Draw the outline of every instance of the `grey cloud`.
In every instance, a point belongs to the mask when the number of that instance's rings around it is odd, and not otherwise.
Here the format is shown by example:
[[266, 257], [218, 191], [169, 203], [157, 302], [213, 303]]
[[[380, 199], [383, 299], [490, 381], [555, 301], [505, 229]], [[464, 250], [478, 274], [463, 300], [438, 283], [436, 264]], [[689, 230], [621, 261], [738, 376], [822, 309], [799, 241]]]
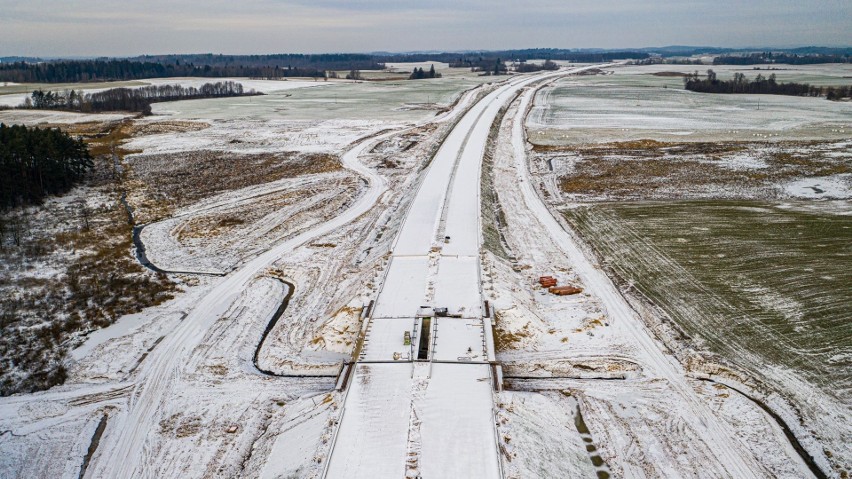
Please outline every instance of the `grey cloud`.
[[393, 1], [389, 0], [209, 0], [202, 2], [151, 0], [146, 2], [87, 0], [66, 1], [52, 0], [14, 1], [0, 0], [0, 55], [129, 55], [158, 52], [221, 52], [225, 53], [491, 49], [535, 47], [631, 47], [688, 44], [731, 46], [808, 44], [849, 44], [852, 27], [852, 1], [754, 0], [747, 2], [728, 0], [659, 1], [619, 0], [534, 0], [522, 2], [499, 2], [480, 0]]

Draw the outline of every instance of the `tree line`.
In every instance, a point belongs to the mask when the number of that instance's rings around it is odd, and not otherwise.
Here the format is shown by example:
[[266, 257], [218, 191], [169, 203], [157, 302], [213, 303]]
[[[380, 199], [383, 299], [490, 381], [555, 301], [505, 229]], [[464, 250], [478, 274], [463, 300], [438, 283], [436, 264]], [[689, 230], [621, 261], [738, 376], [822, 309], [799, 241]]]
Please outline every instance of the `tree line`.
[[439, 73], [436, 73], [433, 63], [427, 73], [422, 67], [418, 68], [415, 67], [409, 77], [410, 80], [421, 79], [441, 78], [443, 76]]
[[40, 203], [45, 196], [65, 193], [84, 177], [86, 170], [94, 165], [84, 141], [76, 139], [57, 129], [30, 128], [19, 125], [8, 126], [0, 122], [0, 209], [7, 209], [15, 206]]
[[464, 62], [482, 57], [493, 60], [498, 57], [522, 61], [537, 59], [567, 60], [577, 62], [602, 62], [617, 59], [633, 59], [646, 58], [650, 55], [646, 52], [623, 50], [603, 51], [579, 50], [548, 48], [491, 51], [477, 51], [461, 53], [438, 52], [422, 53], [408, 53], [398, 54], [383, 52], [367, 54], [340, 53], [334, 54], [284, 54], [250, 55], [192, 54], [170, 55], [148, 55], [129, 59], [136, 61], [144, 61], [168, 64], [178, 62], [199, 65], [222, 66], [242, 65], [255, 67], [262, 66], [288, 65], [294, 67], [344, 71], [353, 69], [364, 70], [374, 70], [383, 69], [385, 63], [419, 63], [434, 61], [445, 63]]
[[195, 99], [258, 95], [254, 90], [245, 91], [242, 84], [231, 81], [207, 83], [198, 88], [175, 85], [154, 85], [137, 88], [117, 88], [89, 94], [74, 90], [59, 92], [35, 90], [20, 108], [47, 109], [55, 109], [91, 113], [110, 111], [120, 111], [139, 112], [146, 115], [151, 114], [151, 103]]
[[194, 77], [224, 78], [229, 77], [277, 78], [300, 77], [324, 78], [327, 71], [380, 70], [388, 63], [437, 61], [447, 63], [454, 67], [471, 68], [486, 63], [490, 65], [481, 71], [490, 71], [496, 58], [507, 58], [519, 61], [541, 58], [579, 62], [603, 62], [624, 58], [637, 59], [648, 58], [649, 53], [630, 51], [576, 51], [560, 49], [526, 49], [494, 52], [387, 54], [331, 54], [217, 55], [213, 54], [149, 55], [131, 58], [103, 58], [91, 60], [56, 60], [46, 61], [27, 59], [9, 62], [0, 62], [0, 81], [24, 83], [63, 83], [134, 80], [147, 78]]
[[377, 55], [357, 53], [303, 54], [229, 55], [208, 53], [204, 54], [146, 55], [128, 59], [132, 61], [149, 62], [164, 64], [188, 64], [214, 67], [231, 67], [235, 66], [252, 67], [277, 67], [284, 69], [317, 70], [321, 71], [328, 70], [346, 71], [351, 69], [370, 70], [382, 69], [384, 66]]
[[525, 62], [521, 62], [516, 65], [515, 71], [519, 73], [528, 73], [540, 71], [554, 71], [559, 69], [558, 64], [548, 59], [542, 64], [538, 64]]
[[477, 61], [466, 62], [465, 64], [454, 63], [456, 64], [450, 64], [450, 67], [462, 67], [464, 66], [469, 67], [471, 72], [482, 72], [483, 75], [500, 75], [509, 73], [507, 67], [501, 58], [486, 58], [482, 57]]
[[507, 58], [517, 62], [524, 62], [535, 59], [560, 60], [582, 63], [604, 63], [620, 59], [628, 59], [641, 60], [651, 57], [648, 53], [628, 51], [577, 52], [568, 50], [552, 49], [529, 49], [525, 50], [513, 50], [497, 52], [483, 52], [479, 53], [431, 55], [430, 59], [436, 61], [443, 61], [448, 63], [451, 68], [469, 68], [479, 71], [493, 71], [493, 66], [496, 60]]
[[852, 93], [852, 87], [847, 86], [833, 87], [819, 87], [804, 83], [797, 83], [793, 82], [783, 83], [777, 82], [775, 74], [765, 77], [760, 73], [752, 82], [742, 73], [736, 72], [731, 80], [720, 80], [715, 72], [711, 68], [707, 73], [705, 78], [700, 78], [697, 71], [684, 77], [684, 84], [686, 89], [691, 91], [707, 93], [752, 94], [767, 94], [797, 96], [810, 96], [814, 97], [825, 96], [830, 100], [839, 100], [850, 97]]
[[110, 81], [121, 81], [152, 78], [193, 77], [218, 78], [229, 77], [247, 77], [276, 79], [292, 77], [306, 77], [321, 78], [325, 76], [326, 65], [295, 67], [291, 65], [259, 66], [248, 66], [239, 64], [216, 66], [177, 62], [168, 63], [139, 62], [128, 60], [95, 60], [87, 61], [70, 60], [64, 61], [37, 63], [16, 62], [12, 63], [0, 63], [0, 81], [6, 81], [22, 83], [64, 83]]
[[742, 55], [723, 55], [715, 57], [713, 63], [715, 65], [749, 65], [775, 63], [781, 64], [800, 65], [834, 63], [848, 63], [852, 62], [852, 56], [845, 54], [804, 54], [786, 53], [761, 52]]

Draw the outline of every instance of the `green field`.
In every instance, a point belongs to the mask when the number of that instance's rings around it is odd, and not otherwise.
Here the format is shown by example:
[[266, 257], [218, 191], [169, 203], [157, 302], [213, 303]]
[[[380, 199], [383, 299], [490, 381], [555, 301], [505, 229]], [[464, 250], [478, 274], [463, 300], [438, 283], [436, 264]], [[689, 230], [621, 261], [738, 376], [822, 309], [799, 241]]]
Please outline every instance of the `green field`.
[[597, 251], [604, 264], [625, 281], [634, 285], [704, 347], [725, 357], [738, 368], [777, 384], [789, 372], [849, 405], [850, 397], [852, 354], [852, 221], [850, 203], [771, 203], [752, 201], [678, 201], [672, 202], [606, 203], [576, 208], [566, 213], [566, 218]]

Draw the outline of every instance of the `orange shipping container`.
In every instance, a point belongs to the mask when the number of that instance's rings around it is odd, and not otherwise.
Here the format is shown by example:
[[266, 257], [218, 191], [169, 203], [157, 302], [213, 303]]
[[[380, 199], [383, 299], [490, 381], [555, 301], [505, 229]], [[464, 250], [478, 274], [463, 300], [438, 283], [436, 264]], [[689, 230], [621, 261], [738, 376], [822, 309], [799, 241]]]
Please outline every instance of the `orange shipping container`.
[[583, 289], [571, 286], [561, 286], [559, 287], [550, 287], [549, 292], [556, 295], [571, 295], [580, 293]]

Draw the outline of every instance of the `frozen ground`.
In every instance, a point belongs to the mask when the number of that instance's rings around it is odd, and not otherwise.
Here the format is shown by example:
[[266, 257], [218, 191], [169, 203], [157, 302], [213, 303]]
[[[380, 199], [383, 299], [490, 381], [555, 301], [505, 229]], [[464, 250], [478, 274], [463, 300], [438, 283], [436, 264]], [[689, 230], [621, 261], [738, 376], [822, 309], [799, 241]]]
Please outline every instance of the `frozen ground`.
[[825, 200], [849, 198], [852, 153], [849, 140], [807, 141], [778, 140], [769, 141], [679, 142], [660, 142], [648, 140], [578, 145], [562, 148], [537, 147], [531, 159], [531, 166], [542, 179], [541, 186], [549, 197], [577, 203], [623, 201], [725, 199], [806, 199]]
[[852, 198], [852, 177], [847, 174], [830, 177], [806, 178], [791, 181], [783, 186], [786, 193], [793, 197], [809, 199], [847, 199]]

